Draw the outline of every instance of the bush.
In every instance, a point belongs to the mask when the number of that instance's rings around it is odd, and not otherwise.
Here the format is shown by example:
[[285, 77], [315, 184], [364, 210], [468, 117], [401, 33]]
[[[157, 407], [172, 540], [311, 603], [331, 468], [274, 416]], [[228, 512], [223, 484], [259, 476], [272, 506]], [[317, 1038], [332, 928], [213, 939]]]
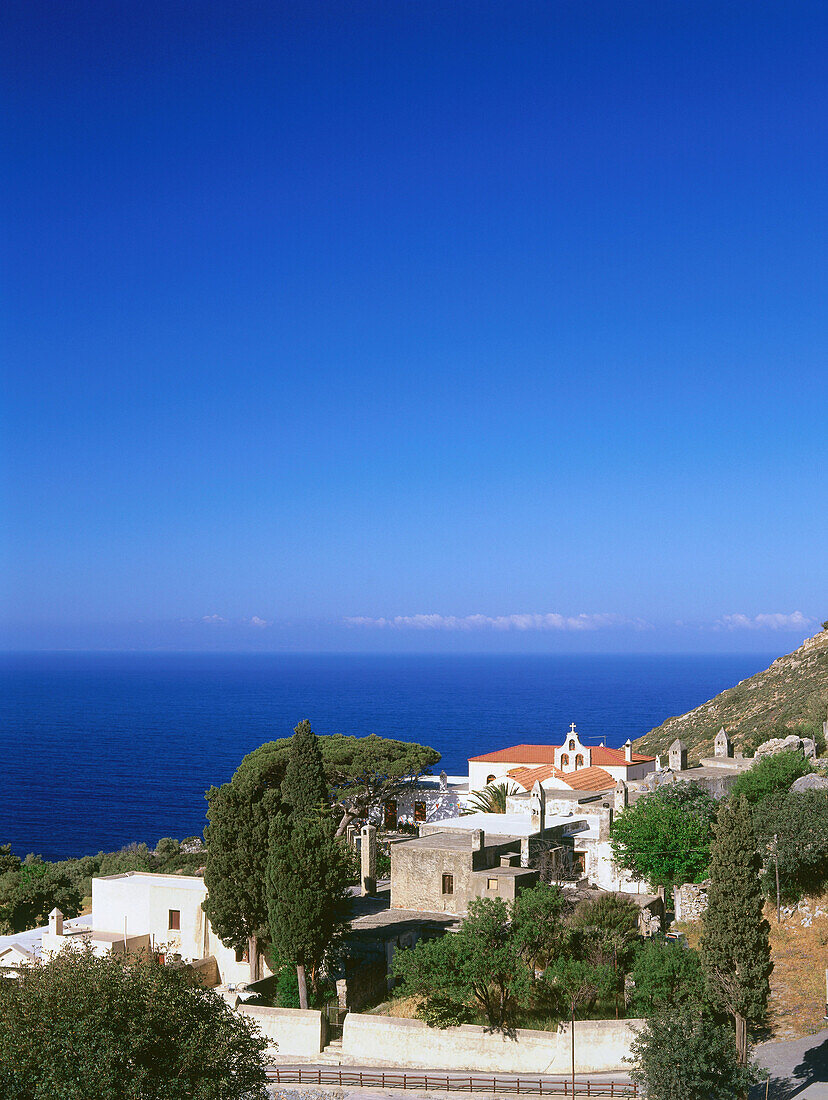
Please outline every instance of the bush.
[[802, 752], [794, 750], [781, 752], [761, 758], [739, 776], [729, 792], [734, 801], [743, 796], [754, 805], [779, 792], [788, 791], [795, 780], [815, 770]]
[[267, 1044], [253, 1024], [235, 1012], [214, 992], [200, 988], [186, 970], [160, 966], [154, 958], [95, 957], [90, 951], [64, 950], [49, 962], [27, 967], [16, 981], [0, 981], [0, 1095], [6, 1100], [40, 1100], [49, 1096], [63, 1100], [88, 1100], [92, 1097], [135, 1100], [267, 1100], [264, 1055]]

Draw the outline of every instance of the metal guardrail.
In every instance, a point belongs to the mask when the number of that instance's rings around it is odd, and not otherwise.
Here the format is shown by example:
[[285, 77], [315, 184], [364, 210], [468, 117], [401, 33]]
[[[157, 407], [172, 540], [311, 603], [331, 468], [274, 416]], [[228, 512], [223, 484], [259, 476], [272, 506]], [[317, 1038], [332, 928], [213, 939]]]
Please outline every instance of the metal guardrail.
[[[282, 1083], [392, 1088], [536, 1095], [573, 1096], [571, 1080], [552, 1081], [514, 1076], [476, 1074], [467, 1076], [396, 1072], [291, 1067], [285, 1068], [276, 1066], [267, 1070], [269, 1080]], [[574, 1096], [632, 1098], [639, 1097], [638, 1085], [631, 1082], [595, 1081], [587, 1080], [576, 1081]]]

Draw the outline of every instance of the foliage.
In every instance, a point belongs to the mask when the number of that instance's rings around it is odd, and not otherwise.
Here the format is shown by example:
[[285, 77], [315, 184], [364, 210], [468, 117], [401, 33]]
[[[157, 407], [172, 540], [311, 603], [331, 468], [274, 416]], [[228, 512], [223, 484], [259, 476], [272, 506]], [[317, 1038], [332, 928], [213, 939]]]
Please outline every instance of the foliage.
[[517, 793], [519, 789], [516, 784], [504, 781], [500, 783], [493, 783], [488, 785], [480, 791], [473, 792], [467, 802], [464, 814], [485, 813], [506, 814], [507, 798]]
[[278, 813], [271, 823], [269, 849], [266, 870], [266, 891], [273, 958], [282, 962], [304, 967], [309, 971], [314, 990], [318, 989], [321, 966], [327, 952], [346, 929], [350, 897], [347, 889], [352, 879], [352, 860], [344, 840], [336, 836], [330, 815], [299, 817], [291, 820], [286, 813]]
[[294, 815], [320, 811], [328, 805], [329, 795], [318, 738], [313, 732], [309, 720], [304, 720], [296, 726], [290, 744], [288, 760], [281, 788], [281, 799]]
[[759, 1073], [753, 1065], [740, 1065], [731, 1029], [709, 1015], [690, 1008], [658, 1014], [647, 1020], [632, 1043], [633, 1065], [629, 1074], [642, 1088], [649, 1100], [732, 1100], [739, 1095], [746, 1095], [750, 1086], [759, 1080]]
[[[368, 817], [371, 811], [379, 809], [384, 801], [395, 796], [410, 786], [440, 760], [440, 754], [435, 750], [418, 744], [393, 740], [374, 735], [363, 737], [350, 737], [342, 735], [318, 736], [318, 744], [323, 760], [325, 776], [333, 798], [343, 814], [337, 831], [342, 832], [351, 820]], [[269, 790], [278, 792], [285, 774], [292, 739], [286, 738], [264, 744], [243, 759], [232, 781], [247, 785], [255, 791]]]
[[340, 734], [319, 738], [326, 774], [334, 797], [345, 812], [339, 827], [340, 832], [355, 818], [367, 818], [371, 812], [379, 809], [385, 800], [393, 798], [413, 785], [419, 778], [440, 761], [440, 753], [430, 747], [371, 735], [364, 737], [347, 737]]
[[[276, 974], [276, 999], [280, 1007], [291, 1008], [300, 1008], [299, 984], [296, 967], [288, 965], [280, 968]], [[310, 1007], [320, 1007], [323, 1002], [322, 996], [314, 995], [311, 990], [309, 998]]]
[[612, 826], [611, 843], [616, 863], [652, 885], [668, 887], [701, 880], [704, 876], [710, 859], [710, 845], [717, 804], [697, 783], [679, 782], [660, 787], [655, 791], [642, 797], [617, 817]]
[[0, 876], [4, 875], [9, 872], [16, 872], [20, 870], [21, 866], [21, 861], [19, 857], [12, 852], [10, 844], [0, 845]]
[[631, 972], [634, 984], [630, 1005], [633, 1015], [648, 1016], [688, 1006], [697, 1006], [703, 1003], [705, 995], [705, 982], [699, 954], [694, 950], [659, 939], [654, 939], [642, 945], [636, 955]]
[[7, 1100], [86, 1100], [90, 1097], [109, 1100], [264, 1100], [266, 1094], [263, 1055], [267, 1044], [244, 1017], [232, 1011], [218, 995], [195, 985], [185, 970], [162, 967], [152, 958], [95, 957], [91, 952], [64, 950], [51, 961], [25, 969], [18, 980], [0, 982], [0, 1094]]
[[545, 972], [544, 978], [549, 990], [558, 1001], [568, 1017], [574, 1021], [580, 1008], [611, 992], [615, 983], [615, 975], [611, 966], [601, 963], [597, 964], [588, 958], [564, 955], [556, 959]]
[[762, 757], [738, 777], [731, 789], [730, 794], [733, 799], [744, 797], [750, 804], [757, 804], [779, 792], [788, 791], [795, 780], [816, 770], [799, 750], [790, 750]]
[[474, 1010], [481, 1009], [492, 1029], [508, 1028], [517, 1008], [528, 1000], [532, 989], [531, 975], [511, 932], [512, 909], [501, 899], [482, 898], [472, 901], [458, 932], [435, 940], [419, 942], [414, 948], [396, 952], [393, 963], [394, 973], [403, 994], [420, 998], [419, 1016], [431, 1026], [444, 1027], [465, 1022]]
[[559, 887], [540, 883], [520, 893], [513, 904], [512, 915], [512, 934], [517, 948], [532, 970], [543, 969], [566, 946], [570, 933], [565, 922], [570, 905]]
[[160, 839], [157, 844], [154, 853], [156, 859], [163, 863], [178, 856], [180, 852], [180, 843], [176, 838], [166, 837]]
[[216, 933], [227, 947], [242, 948], [247, 942], [250, 955], [252, 977], [257, 974], [258, 941], [269, 937], [265, 877], [270, 821], [279, 808], [278, 791], [237, 771], [230, 783], [211, 788], [207, 793], [209, 826], [206, 831], [208, 850], [204, 877], [208, 892], [203, 907]]
[[797, 900], [804, 894], [820, 894], [828, 883], [828, 790], [815, 789], [806, 791], [781, 793], [764, 800], [754, 808], [753, 819], [755, 833], [764, 855], [763, 884], [766, 895], [775, 897], [775, 864], [778, 857], [780, 892], [785, 899]]
[[745, 1061], [747, 1045], [746, 1024], [757, 1024], [765, 1018], [769, 993], [769, 976], [772, 969], [767, 923], [763, 918], [763, 899], [759, 875], [761, 862], [755, 846], [751, 808], [743, 796], [737, 800], [730, 799], [721, 805], [712, 848], [707, 908], [703, 920], [701, 946], [701, 956], [709, 992], [715, 1004], [733, 1015], [737, 1029], [737, 1044]]
[[49, 914], [56, 905], [67, 917], [75, 917], [81, 912], [82, 895], [66, 873], [34, 856], [28, 856], [18, 871], [9, 871], [0, 877], [0, 932], [8, 934], [42, 926], [47, 923]]

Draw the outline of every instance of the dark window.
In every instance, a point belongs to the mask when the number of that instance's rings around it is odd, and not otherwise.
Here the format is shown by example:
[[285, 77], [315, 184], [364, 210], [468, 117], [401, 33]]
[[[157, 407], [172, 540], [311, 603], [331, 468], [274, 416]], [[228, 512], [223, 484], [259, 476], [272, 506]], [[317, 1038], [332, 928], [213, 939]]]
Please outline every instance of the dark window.
[[444, 873], [442, 876], [442, 893], [445, 895], [452, 895], [454, 882], [453, 875]]
[[387, 800], [384, 804], [384, 827], [387, 829], [396, 829], [398, 824], [397, 808], [397, 804], [396, 800]]
[[169, 913], [168, 929], [172, 930], [180, 930], [180, 911], [171, 909]]
[[561, 758], [561, 762], [562, 766], [568, 766], [569, 762], [569, 756], [566, 754], [562, 754]]
[[583, 766], [584, 762], [584, 758], [582, 754], [578, 754], [575, 759], [575, 768]]
[[495, 778], [496, 778], [494, 774], [489, 774], [486, 779], [486, 783], [487, 785], [493, 782], [494, 782]]
[[237, 947], [235, 950], [235, 962], [248, 962], [248, 951], [247, 947]]
[[414, 820], [420, 822], [426, 821], [426, 803], [423, 801], [416, 801], [414, 805]]
[[575, 742], [574, 740], [570, 740], [568, 746], [569, 750], [573, 751], [575, 748]]
[[585, 874], [586, 868], [586, 852], [576, 852], [573, 853], [573, 869], [576, 873], [581, 875]]

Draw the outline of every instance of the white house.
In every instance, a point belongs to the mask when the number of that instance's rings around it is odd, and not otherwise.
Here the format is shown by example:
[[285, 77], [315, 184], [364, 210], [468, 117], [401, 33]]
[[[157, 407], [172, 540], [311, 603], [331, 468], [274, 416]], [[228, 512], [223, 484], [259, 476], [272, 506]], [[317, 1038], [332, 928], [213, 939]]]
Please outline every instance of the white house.
[[[600, 769], [611, 777], [613, 783], [620, 779], [629, 782], [643, 778], [655, 769], [655, 758], [633, 752], [629, 739], [621, 749], [612, 749], [604, 745], [590, 746], [582, 743], [573, 722], [563, 743], [559, 745], [522, 744], [469, 758], [469, 785], [471, 790], [479, 790], [494, 781], [505, 779], [513, 770], [533, 768], [551, 769], [543, 779], [539, 774], [535, 777], [548, 789], [555, 786], [577, 789], [568, 778], [571, 774], [589, 769]], [[603, 777], [596, 775], [596, 780], [603, 781]]]
[[[85, 925], [64, 926], [62, 915], [56, 909], [50, 915], [49, 928], [42, 933], [42, 954], [47, 958], [70, 942], [88, 944], [96, 954], [119, 954], [152, 951], [164, 960], [173, 956], [186, 963], [195, 963], [213, 957], [217, 967], [217, 980], [227, 985], [250, 981], [251, 969], [245, 952], [225, 947], [213, 931], [201, 905], [208, 891], [201, 877], [143, 872], [128, 872], [92, 879], [92, 915]], [[271, 972], [259, 959], [261, 971], [264, 977]]]

